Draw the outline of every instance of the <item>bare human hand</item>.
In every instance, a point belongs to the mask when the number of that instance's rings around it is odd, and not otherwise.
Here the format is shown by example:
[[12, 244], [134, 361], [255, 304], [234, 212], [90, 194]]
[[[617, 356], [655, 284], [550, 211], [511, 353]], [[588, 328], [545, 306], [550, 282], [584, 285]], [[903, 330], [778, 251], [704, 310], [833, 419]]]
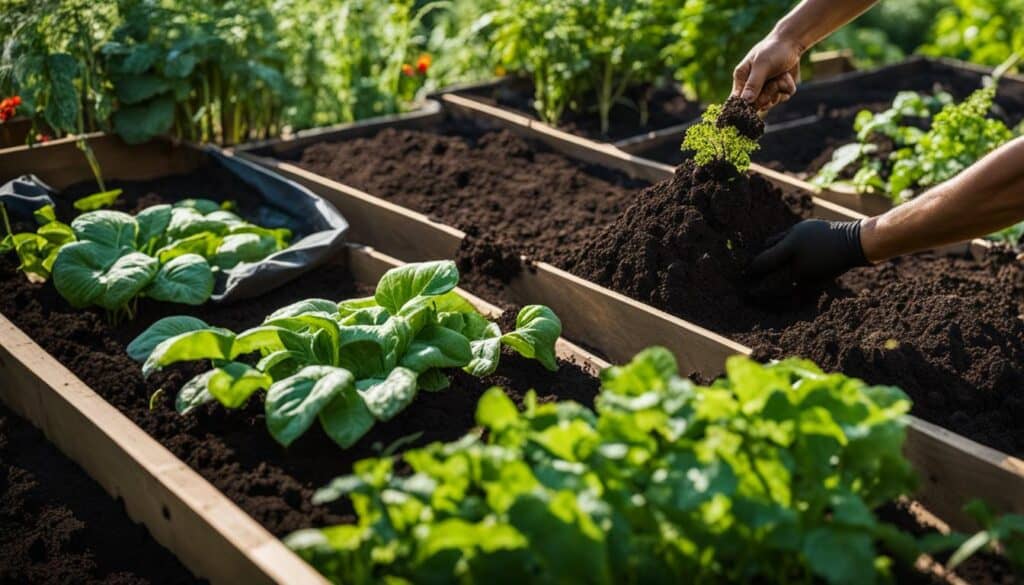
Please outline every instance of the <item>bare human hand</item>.
[[752, 104], [759, 110], [767, 110], [789, 99], [795, 92], [800, 75], [799, 64], [803, 49], [798, 43], [773, 34], [767, 37], [752, 48], [734, 71], [734, 85], [732, 95], [738, 96]]

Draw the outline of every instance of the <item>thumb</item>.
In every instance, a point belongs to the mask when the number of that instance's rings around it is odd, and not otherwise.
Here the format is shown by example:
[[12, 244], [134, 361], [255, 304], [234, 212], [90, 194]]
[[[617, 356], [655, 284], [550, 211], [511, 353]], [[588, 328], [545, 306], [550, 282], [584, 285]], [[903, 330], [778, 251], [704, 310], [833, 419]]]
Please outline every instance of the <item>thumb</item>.
[[757, 256], [751, 264], [749, 269], [749, 273], [754, 276], [763, 276], [776, 271], [782, 267], [793, 255], [793, 240], [789, 237], [790, 233], [788, 231], [775, 238], [781, 237], [782, 241], [766, 250]]
[[742, 90], [740, 96], [742, 100], [752, 103], [759, 97], [761, 93], [766, 80], [765, 69], [753, 62], [750, 67], [750, 71]]

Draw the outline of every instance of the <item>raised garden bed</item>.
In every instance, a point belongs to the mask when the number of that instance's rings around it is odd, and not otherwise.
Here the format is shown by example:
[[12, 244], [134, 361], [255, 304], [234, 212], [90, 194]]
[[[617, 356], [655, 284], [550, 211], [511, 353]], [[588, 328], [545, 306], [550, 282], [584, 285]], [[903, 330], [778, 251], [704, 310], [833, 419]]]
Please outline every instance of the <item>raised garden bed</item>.
[[[335, 180], [321, 177], [291, 162], [273, 161], [263, 157], [261, 161], [303, 183], [344, 209], [350, 209], [376, 219], [376, 229], [359, 235], [394, 254], [416, 259], [454, 256], [462, 245], [465, 232], [430, 220], [419, 213], [410, 212], [394, 205], [393, 201], [405, 199], [422, 202], [424, 193], [443, 193], [445, 198], [455, 198], [467, 205], [474, 205], [470, 198], [459, 195], [460, 187], [450, 182], [460, 169], [437, 171], [447, 163], [435, 159], [432, 153], [437, 142], [450, 143], [445, 148], [454, 148], [463, 138], [448, 136], [436, 129], [432, 132], [420, 131], [415, 138], [407, 138], [405, 150], [396, 150], [392, 142], [405, 134], [393, 131], [383, 132], [376, 138], [363, 139], [347, 144], [343, 134], [335, 134], [324, 141], [337, 143], [317, 147], [320, 155], [329, 157], [330, 152], [340, 153], [341, 166], [351, 165], [354, 173], [366, 180], [366, 184], [349, 185], [342, 183], [348, 178], [336, 175]], [[514, 297], [520, 292], [528, 290], [537, 295], [536, 300], [550, 305], [562, 315], [568, 336], [607, 354], [614, 361], [622, 358], [617, 352], [637, 351], [645, 343], [665, 343], [689, 358], [687, 365], [706, 375], [716, 375], [714, 360], [724, 353], [751, 350], [718, 336], [709, 336], [707, 330], [594, 285], [543, 262], [538, 263], [512, 280], [505, 288]], [[825, 309], [846, 299], [866, 294], [868, 303], [882, 307], [882, 301], [875, 291], [862, 292], [853, 284], [828, 293], [809, 309], [773, 315], [762, 323], [757, 318], [737, 326], [723, 325], [715, 319], [731, 313], [729, 302], [742, 307], [742, 301], [734, 293], [721, 298], [701, 298], [681, 310], [667, 302], [660, 302], [649, 294], [606, 280], [607, 284], [645, 302], [654, 302], [690, 320], [722, 328], [716, 330], [758, 345], [758, 355], [765, 357], [810, 351], [811, 343], [793, 336], [786, 339], [787, 347], [771, 345], [800, 323], [815, 323], [816, 312], [825, 313]], [[972, 453], [965, 458], [976, 457], [983, 474], [995, 479], [990, 488], [1005, 480], [1020, 487], [1024, 481], [1024, 464], [1013, 457], [964, 441], [935, 426], [920, 422], [915, 428], [919, 432], [915, 460], [921, 466], [938, 465], [946, 472], [959, 475], [958, 467], [943, 461], [957, 459], [956, 455], [936, 457], [937, 445], [950, 441], [946, 446], [953, 452]], [[488, 234], [491, 226], [460, 224], [469, 212], [462, 207], [447, 220], [468, 231], [473, 230], [473, 236], [500, 242], [507, 241], [505, 234], [516, 233], [527, 240], [511, 243], [533, 247], [535, 260], [551, 260], [574, 269], [571, 250], [553, 249], [526, 234], [532, 219], [523, 219], [522, 224], [511, 221], [495, 234]], [[865, 359], [842, 362], [848, 373], [900, 385], [904, 384], [925, 405], [933, 388], [924, 389], [915, 383], [905, 363], [882, 372], [867, 365], [884, 363], [890, 358], [883, 352], [861, 352]], [[603, 238], [597, 237], [575, 252], [581, 257], [593, 257], [601, 254], [612, 255], [616, 264], [628, 259], [628, 250], [616, 244], [612, 233]], [[524, 143], [511, 151], [521, 153], [520, 157], [500, 161], [490, 156], [488, 161], [492, 169], [516, 168], [518, 173], [529, 174], [529, 156], [541, 156], [535, 151], [543, 149]], [[515, 186], [484, 181], [491, 195], [484, 194], [480, 207], [499, 211], [510, 204], [503, 194], [515, 192]], [[955, 479], [951, 476], [942, 480], [925, 488], [939, 494], [952, 486], [962, 497], [980, 487], [981, 483], [966, 476]], [[629, 170], [636, 160], [610, 153], [601, 146], [582, 155], [591, 161], [601, 158], [618, 161], [619, 168]], [[949, 292], [942, 283], [932, 283], [931, 289], [922, 284], [917, 292], [923, 297], [915, 306], [927, 306]], [[549, 194], [546, 199], [542, 190], [532, 194], [530, 207], [537, 218], [550, 209], [558, 210], [558, 205]], [[358, 168], [404, 167], [411, 169], [400, 181], [387, 178], [387, 172], [368, 177]], [[639, 336], [607, 332], [609, 321], [633, 323], [643, 333]], [[941, 370], [941, 357], [936, 360], [911, 351], [908, 358], [926, 369]], [[1014, 434], [1012, 425], [1002, 429], [1011, 435], [983, 436], [1014, 450], [1019, 434]], [[608, 228], [607, 215], [595, 209], [590, 212], [591, 223], [585, 229], [592, 236], [603, 220]], [[261, 152], [287, 153], [283, 157], [302, 160], [299, 153], [290, 151], [287, 142]], [[825, 346], [834, 354], [820, 356], [826, 363], [840, 355], [847, 356], [840, 348], [841, 339]], [[938, 496], [945, 514], [956, 515], [958, 507], [953, 498]], [[586, 234], [577, 234], [570, 228], [565, 233], [565, 247], [572, 248], [574, 242], [586, 241]], [[1014, 339], [1015, 315], [1013, 320], [992, 323]], [[1023, 503], [1009, 498], [996, 496], [1006, 508], [1020, 510]], [[714, 340], [716, 348], [685, 345], [691, 339]], [[656, 277], [657, 267], [673, 264], [672, 255], [668, 254], [652, 265]], [[765, 210], [754, 208], [733, 215], [759, 218]], [[948, 411], [937, 413], [936, 418], [947, 424], [957, 424]], [[572, 141], [562, 146], [563, 152], [574, 152], [586, 146]], [[902, 339], [911, 348], [920, 345], [928, 333], [919, 331], [923, 338]], [[783, 223], [795, 221], [798, 216], [782, 209], [775, 217], [785, 218]], [[393, 237], [397, 233], [419, 233], [419, 242]], [[874, 278], [881, 278], [894, 264], [871, 269]], [[757, 187], [764, 197], [772, 193], [769, 183], [760, 180]], [[989, 415], [1007, 422], [999, 407], [987, 407]], [[700, 283], [682, 281], [697, 289], [694, 294], [713, 297], [714, 291], [699, 292]], [[585, 172], [582, 164], [565, 172], [569, 177]], [[927, 267], [930, 260], [922, 258], [904, 261]], [[663, 210], [666, 217], [686, 212], [669, 207]], [[538, 132], [538, 128], [518, 126], [520, 133]], [[703, 261], [707, 268], [702, 273], [715, 270], [715, 261]], [[378, 137], [389, 146], [376, 149], [373, 143]], [[971, 263], [967, 258], [957, 261], [943, 257], [936, 261]], [[969, 264], [982, 273], [990, 269], [981, 264]], [[761, 229], [765, 232], [785, 226], [780, 224], [775, 226], [764, 225]], [[969, 425], [963, 428], [985, 434], [979, 426]], [[973, 337], [970, 342], [982, 349], [985, 343]], [[962, 381], [956, 387], [971, 388], [972, 381]], [[471, 187], [476, 177], [468, 176], [465, 186]], [[675, 249], [683, 249], [685, 239], [673, 245]], [[670, 228], [662, 226], [659, 233], [670, 234]], [[658, 294], [670, 294], [672, 290], [661, 288]], [[420, 208], [436, 215], [436, 208]], [[984, 318], [979, 315], [970, 315], [967, 320]], [[1014, 370], [1013, 361], [1002, 363]], [[686, 266], [686, 260], [679, 259], [679, 266]], [[599, 276], [580, 271], [581, 276]], [[528, 209], [522, 212], [529, 218], [532, 213]], [[964, 276], [968, 280], [976, 280], [975, 275]], [[984, 281], [975, 285], [985, 290]], [[939, 390], [953, 392], [953, 386]], [[989, 292], [1004, 295], [1004, 290]], [[679, 217], [679, 226], [687, 223]], [[654, 199], [646, 194], [643, 201]], [[747, 241], [743, 246], [757, 245]], [[660, 245], [652, 242], [655, 249]]]
[[[574, 135], [616, 144], [628, 143], [641, 139], [651, 133], [679, 127], [699, 117], [703, 108], [698, 103], [688, 100], [675, 86], [668, 85], [655, 88], [635, 88], [626, 95], [622, 103], [618, 103], [611, 109], [608, 133], [602, 134], [596, 106], [579, 111], [571, 110], [566, 112], [558, 128]], [[527, 117], [540, 124], [540, 119], [534, 107], [534, 86], [530, 80], [519, 78], [506, 78], [490, 82], [455, 88], [450, 92]], [[640, 108], [636, 106], [642, 98], [647, 101], [646, 124]]]
[[[835, 148], [854, 141], [853, 123], [858, 111], [865, 110], [877, 112], [888, 109], [899, 91], [931, 93], [939, 89], [948, 92], [957, 100], [962, 100], [979, 88], [991, 69], [947, 59], [915, 57], [901, 63], [872, 70], [844, 74], [824, 81], [804, 83], [792, 100], [772, 110], [766, 119], [767, 129], [753, 160], [766, 168], [785, 173], [803, 182], [805, 187], [823, 198], [867, 214], [881, 213], [891, 207], [890, 199], [879, 195], [860, 195], [841, 188], [819, 189], [806, 183], [831, 157]], [[992, 113], [1013, 128], [1024, 119], [1024, 78], [1007, 74], [1000, 82]], [[630, 153], [671, 165], [679, 164], [686, 156], [679, 149], [681, 133], [655, 138], [622, 146]]]

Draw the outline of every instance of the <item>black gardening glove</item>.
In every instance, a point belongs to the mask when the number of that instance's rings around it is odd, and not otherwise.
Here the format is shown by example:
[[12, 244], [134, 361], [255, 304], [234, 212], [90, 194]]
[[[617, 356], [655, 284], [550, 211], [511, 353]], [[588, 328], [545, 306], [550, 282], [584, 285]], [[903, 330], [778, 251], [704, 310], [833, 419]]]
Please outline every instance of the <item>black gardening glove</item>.
[[749, 268], [749, 275], [765, 283], [764, 291], [785, 294], [800, 284], [821, 284], [837, 277], [855, 267], [868, 265], [860, 240], [861, 221], [829, 221], [813, 219], [802, 221], [771, 240], [769, 248], [756, 257]]

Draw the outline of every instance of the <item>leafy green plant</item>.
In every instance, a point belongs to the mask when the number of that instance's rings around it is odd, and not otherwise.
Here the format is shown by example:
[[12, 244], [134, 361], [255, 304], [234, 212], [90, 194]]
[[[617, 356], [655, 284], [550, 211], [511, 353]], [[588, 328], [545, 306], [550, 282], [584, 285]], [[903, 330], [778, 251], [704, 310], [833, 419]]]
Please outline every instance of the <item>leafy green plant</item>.
[[947, 567], [952, 571], [964, 561], [980, 551], [985, 550], [1002, 554], [1018, 574], [1024, 575], [1024, 515], [1007, 515], [997, 517], [983, 501], [975, 499], [966, 506], [966, 512], [972, 516], [983, 529], [964, 541], [947, 562]]
[[[674, 16], [673, 3], [650, 0], [572, 0], [560, 2], [547, 2], [535, 0], [503, 0], [493, 15], [495, 49], [505, 66], [512, 70], [528, 72], [535, 84], [535, 109], [546, 122], [557, 125], [567, 107], [583, 108], [590, 98], [596, 105], [602, 133], [608, 133], [609, 115], [614, 105], [623, 101], [625, 92], [633, 86], [653, 83], [662, 77], [665, 67], [661, 49], [668, 41]], [[644, 104], [636, 104], [643, 111]]]
[[679, 4], [673, 19], [673, 41], [665, 45], [664, 53], [668, 63], [675, 67], [675, 77], [689, 93], [703, 101], [720, 101], [725, 99], [731, 90], [733, 70], [750, 48], [764, 37], [793, 4], [790, 0], [748, 0], [742, 3], [731, 0], [688, 0]]
[[917, 50], [925, 55], [951, 57], [994, 67], [1003, 64], [1015, 53], [1024, 52], [1024, 29], [1020, 24], [1024, 19], [1024, 0], [954, 0], [931, 18], [932, 24], [930, 39]]
[[703, 114], [700, 122], [694, 124], [688, 129], [681, 150], [694, 151], [694, 161], [702, 167], [715, 162], [727, 162], [741, 172], [747, 170], [751, 163], [751, 154], [759, 148], [757, 141], [741, 134], [735, 127], [728, 125], [719, 128], [718, 121], [723, 108], [720, 104], [709, 105]]
[[[0, 245], [0, 252], [17, 252], [21, 268], [32, 281], [43, 282], [51, 277], [58, 292], [74, 307], [98, 306], [107, 310], [115, 322], [125, 315], [132, 319], [139, 296], [161, 301], [195, 305], [204, 303], [213, 292], [215, 271], [229, 269], [243, 262], [254, 262], [288, 246], [290, 232], [285, 229], [269, 229], [249, 223], [212, 201], [204, 199], [187, 199], [172, 205], [158, 205], [147, 208], [134, 217], [118, 211], [98, 210], [79, 215], [68, 225], [57, 220], [51, 205], [34, 212], [40, 226], [35, 233], [12, 233], [5, 211], [4, 218], [7, 235]], [[101, 204], [94, 200], [88, 206]]]
[[[913, 92], [901, 92], [890, 109], [879, 114], [860, 112], [855, 120], [858, 142], [837, 149], [831, 161], [821, 169], [813, 182], [825, 187], [839, 183], [842, 175], [854, 165], [860, 165], [851, 182], [858, 191], [864, 193], [881, 192], [899, 203], [908, 200], [929, 187], [950, 179], [999, 146], [1012, 138], [1014, 133], [999, 120], [987, 117], [996, 91], [993, 85], [977, 90], [961, 103], [949, 103], [949, 97], [941, 94], [933, 98], [925, 98]], [[903, 117], [929, 118], [938, 104], [946, 104], [931, 119], [930, 128], [925, 132], [912, 125], [902, 125]], [[877, 141], [890, 141], [894, 147], [889, 155], [883, 158], [876, 157]]]
[[641, 353], [630, 364], [605, 370], [596, 413], [573, 402], [539, 404], [531, 392], [521, 412], [499, 388], [488, 391], [480, 400], [476, 419], [486, 430], [486, 442], [472, 434], [459, 441], [412, 450], [402, 456], [412, 473], [398, 473], [391, 457], [357, 462], [354, 475], [338, 478], [316, 494], [316, 503], [351, 497], [359, 523], [295, 532], [285, 541], [334, 582], [426, 581], [578, 583], [789, 582], [873, 583], [886, 574], [891, 561], [880, 553], [879, 543], [907, 554], [911, 563], [918, 552], [914, 540], [876, 519], [871, 510], [914, 487], [912, 472], [901, 452], [909, 403], [901, 391], [823, 372], [806, 361], [794, 360], [763, 366], [740, 356], [727, 361], [727, 377], [707, 387], [679, 377], [674, 359], [665, 349], [653, 348]]
[[[240, 408], [258, 390], [266, 390], [265, 404], [267, 429], [278, 442], [287, 447], [318, 421], [329, 437], [343, 448], [350, 447], [369, 431], [377, 420], [388, 421], [409, 405], [419, 390], [440, 391], [449, 385], [444, 369], [460, 368], [477, 377], [495, 372], [503, 344], [555, 371], [554, 345], [561, 332], [561, 323], [549, 308], [535, 305], [523, 308], [516, 319], [516, 330], [502, 334], [497, 324], [489, 321], [454, 290], [459, 278], [454, 262], [444, 261], [408, 265], [390, 270], [379, 281], [374, 296], [337, 302], [321, 299], [307, 299], [282, 308], [269, 315], [260, 326], [236, 334], [190, 317], [168, 317], [155, 323], [128, 346], [129, 356], [143, 363], [144, 376], [176, 362], [210, 360], [214, 368], [188, 381], [177, 394], [176, 408], [182, 415], [213, 399], [228, 408]], [[255, 366], [237, 360], [255, 352], [261, 356]]]

